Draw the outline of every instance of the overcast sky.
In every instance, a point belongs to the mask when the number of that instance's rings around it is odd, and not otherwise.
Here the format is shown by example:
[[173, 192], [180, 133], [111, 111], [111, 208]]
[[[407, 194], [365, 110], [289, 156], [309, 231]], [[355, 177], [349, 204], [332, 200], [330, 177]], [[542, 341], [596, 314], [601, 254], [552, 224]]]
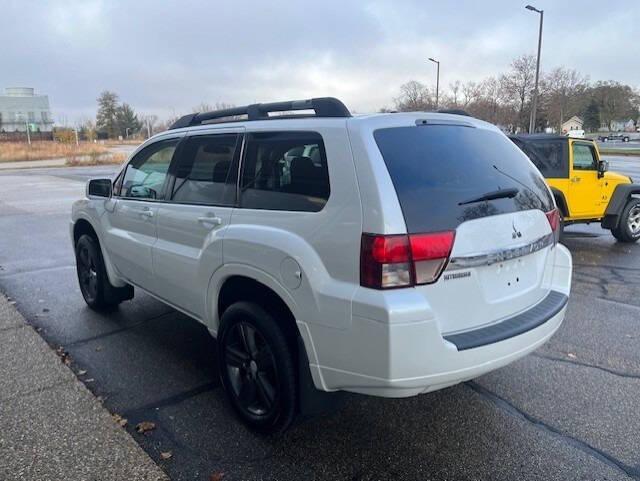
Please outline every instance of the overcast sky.
[[[527, 1], [507, 0], [460, 1], [244, 0], [173, 1], [152, 0], [54, 0], [48, 1], [0, 0], [0, 87], [31, 86], [48, 95], [55, 118], [74, 122], [81, 116], [95, 116], [95, 99], [103, 89], [113, 90], [140, 113], [154, 113], [164, 117], [186, 113], [201, 102], [224, 102], [238, 104], [332, 95], [340, 98], [354, 111], [365, 112], [392, 105], [400, 84], [412, 79], [435, 84], [435, 65], [425, 61], [429, 56], [441, 60], [441, 87], [446, 88], [453, 80], [476, 80], [505, 71], [513, 58], [524, 53], [535, 53], [539, 15], [524, 9]], [[545, 13], [542, 70], [562, 65], [573, 68], [595, 80], [613, 79], [640, 87], [640, 7], [638, 0], [590, 1], [530, 0]]]

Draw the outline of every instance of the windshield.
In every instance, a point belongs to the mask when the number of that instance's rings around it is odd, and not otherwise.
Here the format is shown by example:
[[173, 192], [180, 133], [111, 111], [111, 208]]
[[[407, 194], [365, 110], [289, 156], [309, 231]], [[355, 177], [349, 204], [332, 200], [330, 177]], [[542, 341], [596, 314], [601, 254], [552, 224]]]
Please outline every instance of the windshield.
[[[374, 137], [386, 164], [398, 196], [409, 233], [440, 231], [454, 229], [462, 222], [477, 218], [531, 209], [553, 210], [553, 201], [543, 178], [522, 152], [502, 134], [490, 130], [454, 125], [423, 125], [381, 129], [374, 132]], [[469, 204], [464, 203], [470, 199], [478, 198], [505, 189], [517, 189], [517, 194]]]

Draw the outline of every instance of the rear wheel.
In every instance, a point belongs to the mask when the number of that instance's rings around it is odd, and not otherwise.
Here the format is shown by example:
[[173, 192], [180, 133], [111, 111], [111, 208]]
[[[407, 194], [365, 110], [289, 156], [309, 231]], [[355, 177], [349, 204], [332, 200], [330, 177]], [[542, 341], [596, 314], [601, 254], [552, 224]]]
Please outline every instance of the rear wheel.
[[98, 242], [94, 237], [87, 235], [82, 235], [78, 240], [76, 244], [76, 260], [77, 274], [81, 292], [88, 306], [93, 309], [98, 310], [104, 309], [118, 304], [125, 300], [133, 298], [133, 286], [127, 286], [119, 288], [112, 286], [107, 276], [104, 263]]
[[295, 419], [298, 393], [293, 348], [291, 344], [273, 316], [258, 305], [248, 302], [237, 302], [228, 308], [222, 316], [218, 339], [218, 357], [221, 380], [229, 400], [237, 414], [251, 429], [266, 434], [279, 433], [287, 429]]
[[614, 237], [619, 241], [628, 243], [638, 241], [640, 238], [640, 199], [636, 199], [634, 198], [629, 201], [623, 210], [617, 227], [611, 230]]

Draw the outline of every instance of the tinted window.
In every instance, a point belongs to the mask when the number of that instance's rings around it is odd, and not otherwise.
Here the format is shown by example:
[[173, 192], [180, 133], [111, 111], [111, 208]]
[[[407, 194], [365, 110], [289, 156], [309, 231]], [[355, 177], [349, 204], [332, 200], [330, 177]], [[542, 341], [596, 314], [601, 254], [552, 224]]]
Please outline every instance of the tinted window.
[[[543, 178], [522, 152], [502, 134], [484, 129], [447, 125], [430, 125], [424, 126], [392, 128], [377, 130], [374, 136], [388, 169], [404, 214], [409, 233], [428, 232], [454, 229], [459, 223], [476, 218], [531, 209], [552, 210], [553, 203]], [[513, 188], [518, 189], [518, 194], [514, 197], [459, 205], [488, 193]]]
[[514, 139], [514, 141], [527, 155], [540, 171], [545, 178], [567, 178], [569, 174], [568, 159], [568, 142], [560, 139], [540, 139], [532, 140]]
[[249, 134], [246, 146], [246, 153], [242, 173], [240, 206], [248, 208], [301, 211], [320, 211], [326, 203], [330, 192], [326, 154], [321, 136], [312, 132], [271, 132]]
[[597, 165], [596, 156], [592, 146], [585, 144], [573, 143], [573, 166], [574, 170], [597, 170]]
[[168, 169], [177, 145], [180, 139], [173, 139], [157, 142], [147, 147], [137, 154], [130, 162], [127, 167], [122, 184], [120, 195], [124, 197], [144, 199], [161, 199]]
[[235, 200], [235, 182], [229, 182], [236, 154], [240, 136], [236, 134], [219, 134], [206, 136], [196, 136], [188, 139], [180, 153], [172, 199], [177, 202], [201, 204], [215, 204], [232, 205]]

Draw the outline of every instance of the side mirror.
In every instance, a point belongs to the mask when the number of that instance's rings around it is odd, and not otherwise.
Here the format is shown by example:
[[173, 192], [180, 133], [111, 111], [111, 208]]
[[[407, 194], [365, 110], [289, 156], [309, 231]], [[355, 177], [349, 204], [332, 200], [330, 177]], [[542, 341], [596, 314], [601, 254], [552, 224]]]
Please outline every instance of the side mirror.
[[600, 178], [604, 176], [604, 173], [608, 171], [609, 169], [609, 162], [605, 160], [600, 160], [598, 164], [598, 175]]
[[109, 199], [112, 195], [112, 181], [109, 179], [90, 179], [87, 184], [87, 196], [104, 197]]

